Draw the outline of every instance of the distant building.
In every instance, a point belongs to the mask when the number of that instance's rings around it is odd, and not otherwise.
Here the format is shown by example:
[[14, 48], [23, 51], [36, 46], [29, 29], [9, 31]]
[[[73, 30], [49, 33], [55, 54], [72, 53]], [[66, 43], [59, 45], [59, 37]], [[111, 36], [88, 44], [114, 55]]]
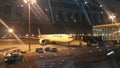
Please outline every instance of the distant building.
[[114, 24], [110, 24], [98, 25], [93, 26], [93, 36], [102, 36], [102, 39], [108, 41], [120, 41], [120, 24], [118, 23]]

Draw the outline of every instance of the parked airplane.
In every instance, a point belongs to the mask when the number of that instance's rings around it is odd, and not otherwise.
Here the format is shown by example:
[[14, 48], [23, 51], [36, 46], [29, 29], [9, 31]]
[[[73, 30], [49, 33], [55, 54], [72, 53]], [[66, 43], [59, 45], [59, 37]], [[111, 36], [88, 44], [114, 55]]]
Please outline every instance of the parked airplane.
[[41, 34], [39, 29], [38, 28], [39, 36], [38, 34], [39, 42], [41, 45], [44, 45], [51, 42], [56, 42], [54, 43], [60, 42], [69, 43], [74, 40], [73, 34]]

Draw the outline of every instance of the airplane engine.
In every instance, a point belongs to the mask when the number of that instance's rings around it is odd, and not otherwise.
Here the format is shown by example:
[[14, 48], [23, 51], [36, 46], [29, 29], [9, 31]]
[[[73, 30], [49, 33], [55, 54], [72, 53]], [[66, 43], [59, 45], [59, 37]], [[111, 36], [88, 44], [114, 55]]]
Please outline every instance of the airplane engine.
[[48, 43], [46, 39], [40, 39], [39, 42], [41, 45], [46, 45]]

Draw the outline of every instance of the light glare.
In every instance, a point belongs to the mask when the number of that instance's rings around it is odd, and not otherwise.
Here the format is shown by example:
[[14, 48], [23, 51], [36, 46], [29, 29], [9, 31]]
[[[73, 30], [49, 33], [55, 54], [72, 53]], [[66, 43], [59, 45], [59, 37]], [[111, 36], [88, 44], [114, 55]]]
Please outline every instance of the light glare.
[[24, 0], [25, 3], [27, 3], [27, 0]]
[[109, 56], [115, 53], [115, 51], [110, 51], [112, 52], [107, 53], [107, 56]]
[[11, 33], [13, 33], [13, 29], [9, 29], [7, 30]]
[[102, 7], [102, 5], [99, 6]]
[[109, 17], [109, 18], [113, 18], [117, 17], [112, 15], [110, 16]]
[[85, 1], [85, 5], [86, 4], [89, 2]]
[[36, 3], [36, 0], [24, 0], [25, 3], [29, 3], [33, 4]]

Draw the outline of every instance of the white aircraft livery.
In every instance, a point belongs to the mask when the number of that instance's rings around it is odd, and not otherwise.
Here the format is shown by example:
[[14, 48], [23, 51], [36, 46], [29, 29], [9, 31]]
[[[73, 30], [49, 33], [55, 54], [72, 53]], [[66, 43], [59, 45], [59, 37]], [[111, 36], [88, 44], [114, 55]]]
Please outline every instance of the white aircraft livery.
[[39, 37], [39, 43], [42, 45], [44, 45], [50, 42], [56, 42], [54, 43], [60, 42], [69, 43], [74, 40], [73, 35], [71, 34], [41, 34], [39, 29], [38, 33], [39, 31], [38, 39]]

